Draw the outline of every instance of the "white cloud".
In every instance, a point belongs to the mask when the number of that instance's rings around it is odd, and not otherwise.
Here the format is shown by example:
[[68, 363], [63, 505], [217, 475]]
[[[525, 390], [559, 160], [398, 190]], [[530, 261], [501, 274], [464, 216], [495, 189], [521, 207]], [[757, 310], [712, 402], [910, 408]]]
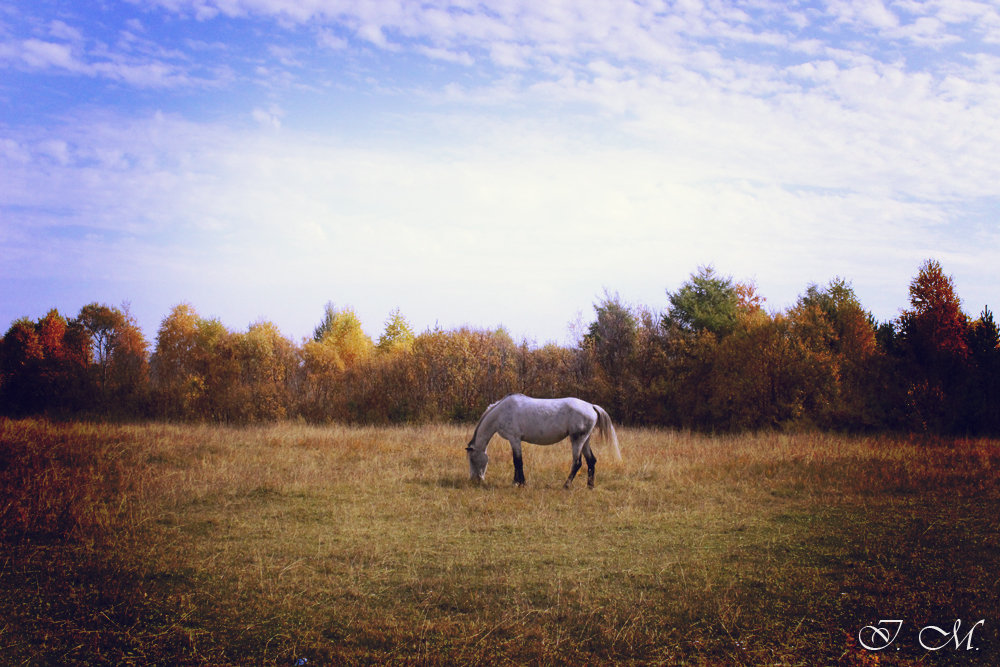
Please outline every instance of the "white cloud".
[[320, 29], [317, 34], [317, 41], [319, 45], [332, 50], [338, 51], [346, 49], [349, 46], [347, 40], [339, 36], [333, 31], [329, 29]]
[[41, 142], [38, 147], [40, 154], [46, 156], [54, 160], [59, 164], [64, 166], [69, 164], [71, 159], [69, 145], [64, 141], [56, 139], [52, 139]]
[[33, 38], [0, 45], [0, 60], [13, 61], [34, 70], [55, 70], [59, 72], [118, 81], [141, 88], [164, 88], [180, 86], [203, 85], [208, 82], [193, 77], [185, 70], [168, 62], [154, 60], [136, 61], [119, 54], [113, 54], [107, 59], [93, 58], [79, 52], [79, 47], [66, 43], [51, 42]]
[[528, 66], [528, 60], [529, 50], [518, 43], [512, 42], [495, 42], [489, 46], [490, 59], [500, 67], [518, 69], [522, 69]]
[[894, 28], [900, 24], [897, 16], [885, 6], [881, 0], [836, 0], [828, 4], [828, 10], [840, 20], [860, 24], [882, 30]]
[[430, 59], [454, 63], [466, 66], [470, 66], [474, 64], [474, 60], [468, 53], [458, 52], [446, 49], [419, 46], [415, 49], [419, 53]]
[[49, 34], [53, 37], [60, 40], [79, 43], [83, 41], [83, 35], [80, 30], [60, 20], [53, 20], [49, 26]]
[[390, 48], [390, 45], [380, 26], [372, 23], [367, 23], [360, 26], [356, 31], [358, 36], [362, 39], [369, 42], [374, 45], [383, 48]]
[[261, 125], [270, 127], [276, 129], [280, 129], [282, 125], [281, 119], [286, 114], [280, 107], [273, 105], [266, 109], [260, 108], [255, 108], [251, 113], [252, 118]]
[[905, 39], [917, 44], [936, 48], [951, 44], [959, 43], [963, 41], [961, 36], [948, 32], [948, 26], [937, 17], [929, 16], [918, 17], [913, 23], [893, 29], [890, 34], [895, 37]]
[[18, 55], [24, 63], [33, 68], [43, 68], [54, 67], [61, 68], [71, 71], [79, 71], [85, 69], [84, 65], [74, 56], [70, 45], [61, 43], [48, 42], [36, 39], [28, 39], [20, 43]]

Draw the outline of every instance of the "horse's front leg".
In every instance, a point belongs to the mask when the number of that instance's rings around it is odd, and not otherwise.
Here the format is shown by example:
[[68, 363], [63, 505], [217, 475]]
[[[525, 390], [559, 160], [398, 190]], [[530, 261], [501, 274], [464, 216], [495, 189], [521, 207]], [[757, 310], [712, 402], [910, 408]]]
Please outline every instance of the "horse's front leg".
[[518, 439], [511, 439], [510, 441], [512, 452], [514, 471], [514, 477], [513, 484], [516, 486], [522, 486], [526, 484], [523, 468], [523, 463], [521, 441]]

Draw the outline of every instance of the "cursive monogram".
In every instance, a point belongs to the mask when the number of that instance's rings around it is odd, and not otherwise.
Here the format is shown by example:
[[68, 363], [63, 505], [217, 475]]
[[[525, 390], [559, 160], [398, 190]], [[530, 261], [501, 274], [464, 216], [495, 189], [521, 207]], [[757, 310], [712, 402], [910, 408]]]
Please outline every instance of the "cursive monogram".
[[[973, 643], [975, 630], [985, 625], [985, 618], [975, 622], [963, 636], [962, 631], [962, 619], [956, 619], [950, 629], [933, 625], [927, 625], [920, 629], [917, 635], [918, 644], [926, 651], [938, 651], [952, 646], [955, 650], [979, 650]], [[868, 651], [882, 651], [895, 643], [904, 625], [904, 619], [880, 619], [877, 624], [864, 626], [858, 633], [859, 644]]]

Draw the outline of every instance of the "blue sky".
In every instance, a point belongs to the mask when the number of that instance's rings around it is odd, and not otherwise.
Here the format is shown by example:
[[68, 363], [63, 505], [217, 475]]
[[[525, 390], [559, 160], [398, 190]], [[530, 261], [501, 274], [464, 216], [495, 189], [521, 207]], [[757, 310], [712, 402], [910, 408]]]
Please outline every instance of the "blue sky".
[[1000, 4], [973, 0], [800, 2], [630, 2], [242, 0], [176, 0], [75, 3], [13, 0], [0, 10], [0, 325], [56, 307], [71, 317], [87, 302], [129, 303], [150, 341], [170, 307], [184, 301], [235, 330], [266, 318], [295, 340], [311, 333], [328, 301], [355, 309], [373, 338], [397, 306], [418, 331], [434, 326], [506, 327], [517, 338], [571, 343], [573, 322], [588, 322], [605, 289], [656, 311], [700, 264], [757, 284], [771, 309], [785, 309], [810, 285], [843, 276], [878, 319], [892, 319], [907, 302], [907, 287], [924, 258], [937, 258], [954, 277], [968, 314], [975, 316], [1000, 295]]

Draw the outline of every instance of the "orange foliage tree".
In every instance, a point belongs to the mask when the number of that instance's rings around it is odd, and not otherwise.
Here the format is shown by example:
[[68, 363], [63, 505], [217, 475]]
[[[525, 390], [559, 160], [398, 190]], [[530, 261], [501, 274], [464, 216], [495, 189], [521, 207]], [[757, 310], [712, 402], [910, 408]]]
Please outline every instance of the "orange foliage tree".
[[126, 307], [122, 309], [92, 302], [82, 308], [76, 320], [89, 337], [94, 362], [93, 373], [102, 411], [130, 414], [140, 409], [148, 393], [148, 345], [135, 319]]
[[24, 317], [14, 322], [0, 341], [0, 405], [4, 413], [19, 415], [55, 410], [60, 412], [85, 409], [89, 407], [86, 372], [90, 359], [87, 337], [76, 322], [68, 322], [54, 309], [35, 323]]
[[924, 262], [909, 287], [910, 308], [903, 311], [899, 319], [900, 349], [903, 359], [905, 380], [907, 384], [907, 410], [912, 421], [911, 426], [934, 431], [961, 429], [963, 424], [962, 385], [969, 370], [969, 319], [962, 310], [952, 277], [945, 275], [939, 262], [929, 259]]

